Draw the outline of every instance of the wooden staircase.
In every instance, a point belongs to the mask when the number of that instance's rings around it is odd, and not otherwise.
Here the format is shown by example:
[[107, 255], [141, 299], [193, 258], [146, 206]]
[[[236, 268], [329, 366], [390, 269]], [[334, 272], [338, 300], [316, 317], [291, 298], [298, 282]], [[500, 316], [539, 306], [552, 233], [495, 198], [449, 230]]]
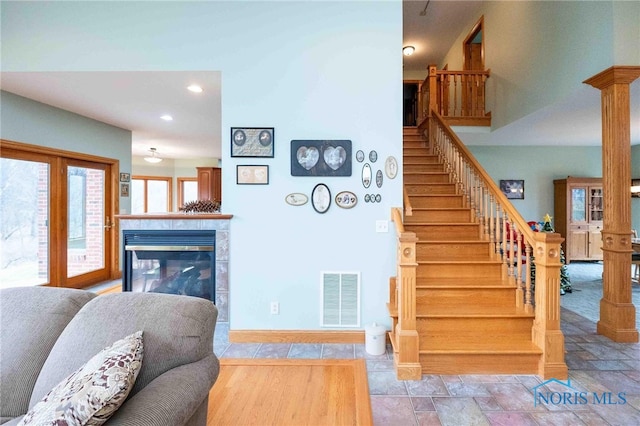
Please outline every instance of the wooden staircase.
[[[537, 374], [542, 351], [532, 341], [534, 314], [517, 307], [516, 285], [506, 275], [506, 266], [494, 253], [491, 242], [482, 238], [482, 230], [473, 210], [456, 188], [452, 178], [417, 128], [404, 127], [403, 166], [405, 190], [411, 205], [411, 215], [403, 215], [404, 229], [415, 234], [418, 239], [415, 247], [416, 267], [415, 310], [416, 316], [415, 327], [418, 334], [419, 362], [423, 374]], [[398, 319], [397, 303], [392, 293], [389, 308], [395, 330]], [[390, 334], [397, 358], [398, 345], [393, 330]], [[393, 283], [390, 291], [396, 292]]]

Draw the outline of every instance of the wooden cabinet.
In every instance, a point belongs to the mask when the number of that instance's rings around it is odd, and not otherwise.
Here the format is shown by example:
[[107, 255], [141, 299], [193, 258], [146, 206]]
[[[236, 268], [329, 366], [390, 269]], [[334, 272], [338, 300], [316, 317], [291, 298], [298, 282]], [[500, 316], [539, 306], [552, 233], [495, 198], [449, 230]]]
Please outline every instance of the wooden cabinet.
[[603, 260], [601, 231], [603, 224], [603, 191], [601, 178], [589, 178], [569, 177], [565, 179], [554, 180], [554, 217], [555, 231], [561, 234], [565, 239], [563, 246], [566, 263], [576, 260]]
[[198, 197], [199, 200], [213, 200], [221, 202], [221, 168], [213, 167], [197, 167]]

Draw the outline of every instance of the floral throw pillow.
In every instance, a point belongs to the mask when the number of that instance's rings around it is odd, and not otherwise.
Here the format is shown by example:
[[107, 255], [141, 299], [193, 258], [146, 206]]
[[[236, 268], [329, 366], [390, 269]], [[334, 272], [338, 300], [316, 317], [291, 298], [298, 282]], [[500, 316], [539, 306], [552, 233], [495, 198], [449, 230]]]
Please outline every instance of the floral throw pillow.
[[19, 425], [46, 426], [89, 426], [102, 425], [122, 404], [132, 389], [141, 367], [143, 352], [142, 330], [118, 341], [101, 351], [85, 364], [57, 385], [25, 415]]

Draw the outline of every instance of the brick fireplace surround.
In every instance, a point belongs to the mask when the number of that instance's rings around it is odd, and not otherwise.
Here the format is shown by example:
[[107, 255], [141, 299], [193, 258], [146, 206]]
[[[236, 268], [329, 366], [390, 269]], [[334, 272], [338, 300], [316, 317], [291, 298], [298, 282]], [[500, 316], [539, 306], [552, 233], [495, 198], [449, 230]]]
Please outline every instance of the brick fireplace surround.
[[228, 274], [229, 252], [229, 232], [232, 215], [218, 214], [189, 214], [169, 213], [164, 214], [123, 215], [115, 216], [119, 221], [120, 241], [122, 241], [122, 231], [127, 230], [216, 230], [215, 254], [216, 258], [215, 262], [216, 266], [215, 284], [216, 306], [218, 310], [218, 322], [229, 322], [229, 283]]

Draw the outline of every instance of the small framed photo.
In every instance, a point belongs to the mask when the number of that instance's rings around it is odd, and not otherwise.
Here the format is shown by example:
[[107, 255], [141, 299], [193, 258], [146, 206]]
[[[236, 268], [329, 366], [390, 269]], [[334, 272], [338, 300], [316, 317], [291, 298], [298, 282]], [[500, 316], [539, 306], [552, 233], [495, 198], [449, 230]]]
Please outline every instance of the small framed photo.
[[261, 157], [274, 158], [274, 128], [231, 127], [231, 157]]
[[120, 196], [123, 197], [129, 197], [129, 183], [121, 183], [120, 188]]
[[500, 189], [505, 195], [509, 199], [524, 199], [524, 180], [500, 180], [499, 183]]
[[237, 165], [237, 184], [240, 185], [244, 184], [253, 185], [265, 185], [269, 184], [269, 165]]
[[130, 182], [130, 174], [128, 173], [120, 173], [120, 182]]

